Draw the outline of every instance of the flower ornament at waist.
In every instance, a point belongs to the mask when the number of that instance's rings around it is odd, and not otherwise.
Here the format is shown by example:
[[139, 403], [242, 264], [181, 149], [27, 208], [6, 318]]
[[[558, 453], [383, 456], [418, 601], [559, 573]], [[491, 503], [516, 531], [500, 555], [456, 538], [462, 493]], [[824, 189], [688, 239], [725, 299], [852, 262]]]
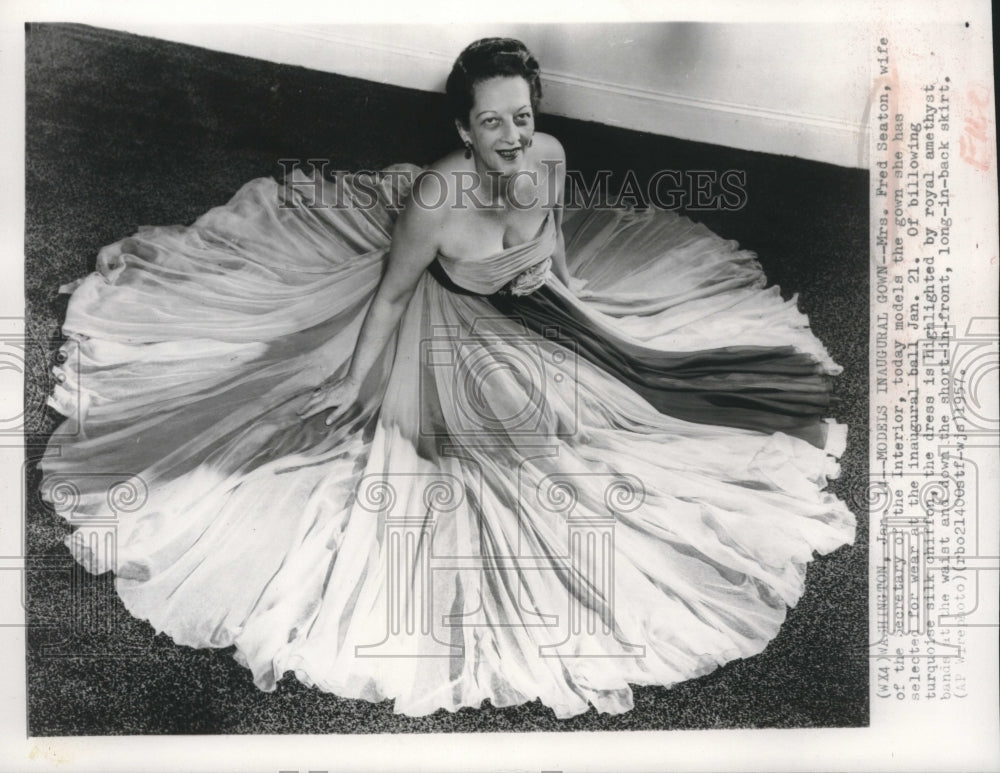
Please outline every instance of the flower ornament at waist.
[[500, 290], [497, 294], [520, 296], [527, 295], [536, 291], [545, 283], [552, 265], [551, 257], [546, 257], [545, 259], [520, 273]]

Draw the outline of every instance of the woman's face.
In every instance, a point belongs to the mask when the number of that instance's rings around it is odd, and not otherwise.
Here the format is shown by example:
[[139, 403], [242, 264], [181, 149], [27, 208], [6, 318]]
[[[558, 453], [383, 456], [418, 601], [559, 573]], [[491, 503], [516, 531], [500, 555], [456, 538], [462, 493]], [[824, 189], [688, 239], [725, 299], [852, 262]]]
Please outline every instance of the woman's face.
[[500, 76], [477, 83], [474, 88], [474, 97], [468, 128], [458, 126], [463, 140], [471, 143], [475, 156], [486, 169], [498, 171], [502, 174], [511, 174], [524, 167], [524, 155], [534, 131], [534, 116], [531, 105], [530, 90], [527, 81], [517, 76]]

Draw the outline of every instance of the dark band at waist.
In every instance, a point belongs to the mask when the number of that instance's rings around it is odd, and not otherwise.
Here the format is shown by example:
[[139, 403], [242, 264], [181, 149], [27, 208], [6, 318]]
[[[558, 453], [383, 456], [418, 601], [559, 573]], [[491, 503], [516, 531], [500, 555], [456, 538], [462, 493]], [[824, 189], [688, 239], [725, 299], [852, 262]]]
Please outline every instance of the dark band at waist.
[[436, 256], [429, 265], [427, 269], [430, 274], [442, 287], [450, 292], [466, 296], [489, 297], [489, 295], [475, 292], [459, 285], [453, 281], [439, 261]]

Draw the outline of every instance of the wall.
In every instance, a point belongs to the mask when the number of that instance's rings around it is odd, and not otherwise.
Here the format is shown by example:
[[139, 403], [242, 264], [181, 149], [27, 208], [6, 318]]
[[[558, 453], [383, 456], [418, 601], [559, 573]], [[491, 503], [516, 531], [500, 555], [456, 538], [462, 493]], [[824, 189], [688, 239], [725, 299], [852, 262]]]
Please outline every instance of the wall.
[[441, 90], [454, 57], [471, 39], [496, 35], [517, 37], [525, 41], [542, 63], [545, 91], [544, 108], [547, 112], [648, 132], [757, 151], [789, 155], [852, 167], [867, 167], [866, 112], [869, 85], [868, 36], [863, 27], [841, 24], [650, 23], [620, 24], [400, 25], [279, 25], [121, 26], [129, 31], [229, 52], [425, 90]]

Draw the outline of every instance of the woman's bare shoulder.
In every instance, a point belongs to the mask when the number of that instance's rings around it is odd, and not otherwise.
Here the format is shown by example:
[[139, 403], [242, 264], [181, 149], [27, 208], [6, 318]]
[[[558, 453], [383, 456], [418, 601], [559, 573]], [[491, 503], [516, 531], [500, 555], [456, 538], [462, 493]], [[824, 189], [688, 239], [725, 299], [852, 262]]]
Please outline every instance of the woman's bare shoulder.
[[475, 171], [469, 160], [465, 158], [463, 151], [455, 151], [426, 166], [414, 180], [414, 189], [418, 188], [424, 199], [428, 198], [435, 199], [445, 196], [449, 201], [453, 198], [452, 194], [458, 189], [460, 180], [463, 175], [472, 175]]
[[540, 156], [546, 160], [561, 161], [565, 161], [565, 151], [562, 145], [558, 139], [552, 135], [541, 132], [535, 132], [533, 136], [533, 141]]
[[424, 174], [433, 176], [440, 175], [451, 177], [459, 172], [472, 170], [474, 168], [470, 160], [465, 158], [463, 151], [456, 150], [440, 158], [427, 166], [424, 170]]

